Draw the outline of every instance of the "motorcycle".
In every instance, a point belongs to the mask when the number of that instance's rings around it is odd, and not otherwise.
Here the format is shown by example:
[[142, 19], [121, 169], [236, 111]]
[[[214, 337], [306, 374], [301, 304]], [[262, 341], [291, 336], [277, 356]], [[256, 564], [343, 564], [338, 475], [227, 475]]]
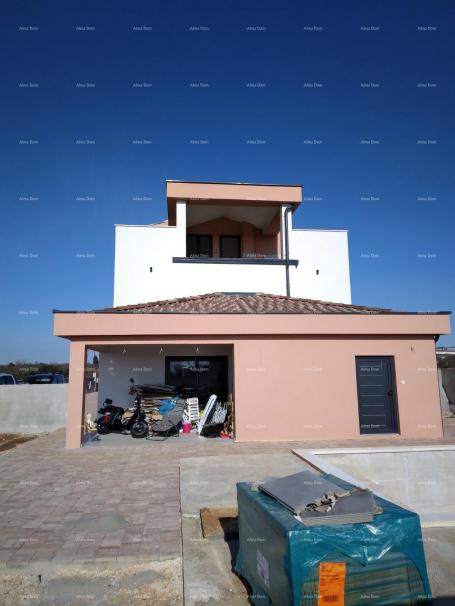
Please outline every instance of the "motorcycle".
[[140, 396], [136, 396], [134, 403], [130, 410], [133, 411], [131, 415], [125, 416], [125, 409], [114, 405], [111, 399], [107, 398], [98, 412], [101, 416], [97, 420], [96, 424], [99, 435], [105, 435], [111, 432], [130, 433], [133, 438], [143, 438], [147, 436], [148, 430], [148, 425], [146, 421], [146, 417], [142, 405], [142, 400]]

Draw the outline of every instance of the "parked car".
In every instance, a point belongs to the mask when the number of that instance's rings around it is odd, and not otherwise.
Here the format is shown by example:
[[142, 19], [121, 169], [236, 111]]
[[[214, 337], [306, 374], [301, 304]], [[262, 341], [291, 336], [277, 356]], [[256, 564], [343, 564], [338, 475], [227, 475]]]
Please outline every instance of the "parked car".
[[34, 374], [30, 376], [26, 379], [27, 383], [32, 384], [60, 384], [65, 383], [65, 379], [63, 373], [43, 373], [39, 374]]
[[0, 373], [0, 385], [15, 385], [19, 383], [16, 379], [14, 375], [7, 373]]

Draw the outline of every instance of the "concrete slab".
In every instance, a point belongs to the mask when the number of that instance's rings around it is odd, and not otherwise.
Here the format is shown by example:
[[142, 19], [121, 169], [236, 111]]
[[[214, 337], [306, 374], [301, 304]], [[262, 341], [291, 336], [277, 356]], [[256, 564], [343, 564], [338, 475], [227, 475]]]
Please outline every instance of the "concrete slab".
[[208, 540], [203, 538], [199, 516], [186, 514], [182, 516], [183, 568], [185, 606], [216, 606], [220, 604], [229, 604], [229, 606], [243, 606], [248, 604], [248, 593], [241, 579], [233, 573], [232, 569], [238, 549], [238, 542], [226, 542], [222, 540]]
[[181, 459], [180, 464], [180, 477], [181, 507], [182, 513], [191, 514], [198, 514], [203, 507], [236, 507], [236, 483], [246, 481], [259, 481], [271, 477], [281, 477], [311, 468], [310, 466], [290, 453], [277, 453], [275, 454], [229, 455], [221, 457], [205, 457]]
[[232, 570], [239, 544], [235, 541], [213, 540], [203, 539], [199, 513], [203, 507], [237, 507], [236, 483], [243, 481], [259, 481], [269, 477], [281, 477], [308, 469], [308, 465], [290, 453], [276, 453], [255, 455], [228, 455], [221, 457], [205, 457], [182, 459], [180, 463], [180, 485], [182, 520], [182, 545], [185, 606], [208, 606], [224, 603], [234, 606], [248, 604], [247, 591], [243, 582]]
[[[447, 606], [455, 604], [455, 575], [453, 571], [455, 560], [455, 528], [438, 528], [432, 527], [422, 529], [427, 568], [433, 595], [437, 597], [435, 604], [447, 604]], [[447, 601], [443, 601], [444, 597]]]
[[455, 446], [428, 446], [369, 448], [348, 448], [308, 450], [298, 449], [293, 452], [318, 470], [336, 475], [348, 481], [368, 487], [376, 493], [420, 514], [422, 525], [432, 525], [436, 526], [455, 525], [455, 480], [453, 476], [453, 470], [455, 466]]

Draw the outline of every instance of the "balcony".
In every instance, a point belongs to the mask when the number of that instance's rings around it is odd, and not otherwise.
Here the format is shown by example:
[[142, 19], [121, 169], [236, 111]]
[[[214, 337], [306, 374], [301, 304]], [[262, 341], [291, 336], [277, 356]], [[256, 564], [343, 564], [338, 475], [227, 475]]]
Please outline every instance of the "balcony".
[[[187, 233], [186, 240], [186, 257], [173, 256], [173, 263], [225, 264], [248, 265], [286, 265], [286, 261], [277, 254], [279, 246], [277, 235], [265, 237], [251, 225], [245, 223], [237, 225], [234, 221], [229, 223], [224, 219], [224, 230], [228, 225], [232, 232], [235, 228], [239, 233], [235, 234], [224, 235], [215, 232], [202, 234]], [[297, 266], [298, 261], [294, 260], [288, 264]]]

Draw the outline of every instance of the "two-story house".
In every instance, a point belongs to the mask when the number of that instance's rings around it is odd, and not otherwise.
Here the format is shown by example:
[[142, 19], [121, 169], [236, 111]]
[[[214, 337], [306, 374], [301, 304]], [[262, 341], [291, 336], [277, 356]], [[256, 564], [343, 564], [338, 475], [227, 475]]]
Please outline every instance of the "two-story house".
[[84, 371], [88, 349], [100, 354], [99, 400], [109, 397], [122, 406], [128, 402], [129, 378], [139, 383], [162, 383], [196, 388], [203, 401], [213, 392], [223, 399], [232, 394], [234, 405], [234, 440], [315, 440], [365, 438], [377, 434], [401, 438], [441, 438], [442, 431], [434, 340], [450, 331], [448, 312], [404, 312], [351, 304], [347, 231], [293, 229], [293, 216], [302, 201], [301, 186], [168, 181], [167, 186], [168, 219], [153, 225], [116, 225], [115, 250], [114, 307], [86, 312], [54, 312], [54, 334], [70, 340], [70, 378], [68, 396], [67, 447], [78, 448], [83, 440], [85, 404]]

